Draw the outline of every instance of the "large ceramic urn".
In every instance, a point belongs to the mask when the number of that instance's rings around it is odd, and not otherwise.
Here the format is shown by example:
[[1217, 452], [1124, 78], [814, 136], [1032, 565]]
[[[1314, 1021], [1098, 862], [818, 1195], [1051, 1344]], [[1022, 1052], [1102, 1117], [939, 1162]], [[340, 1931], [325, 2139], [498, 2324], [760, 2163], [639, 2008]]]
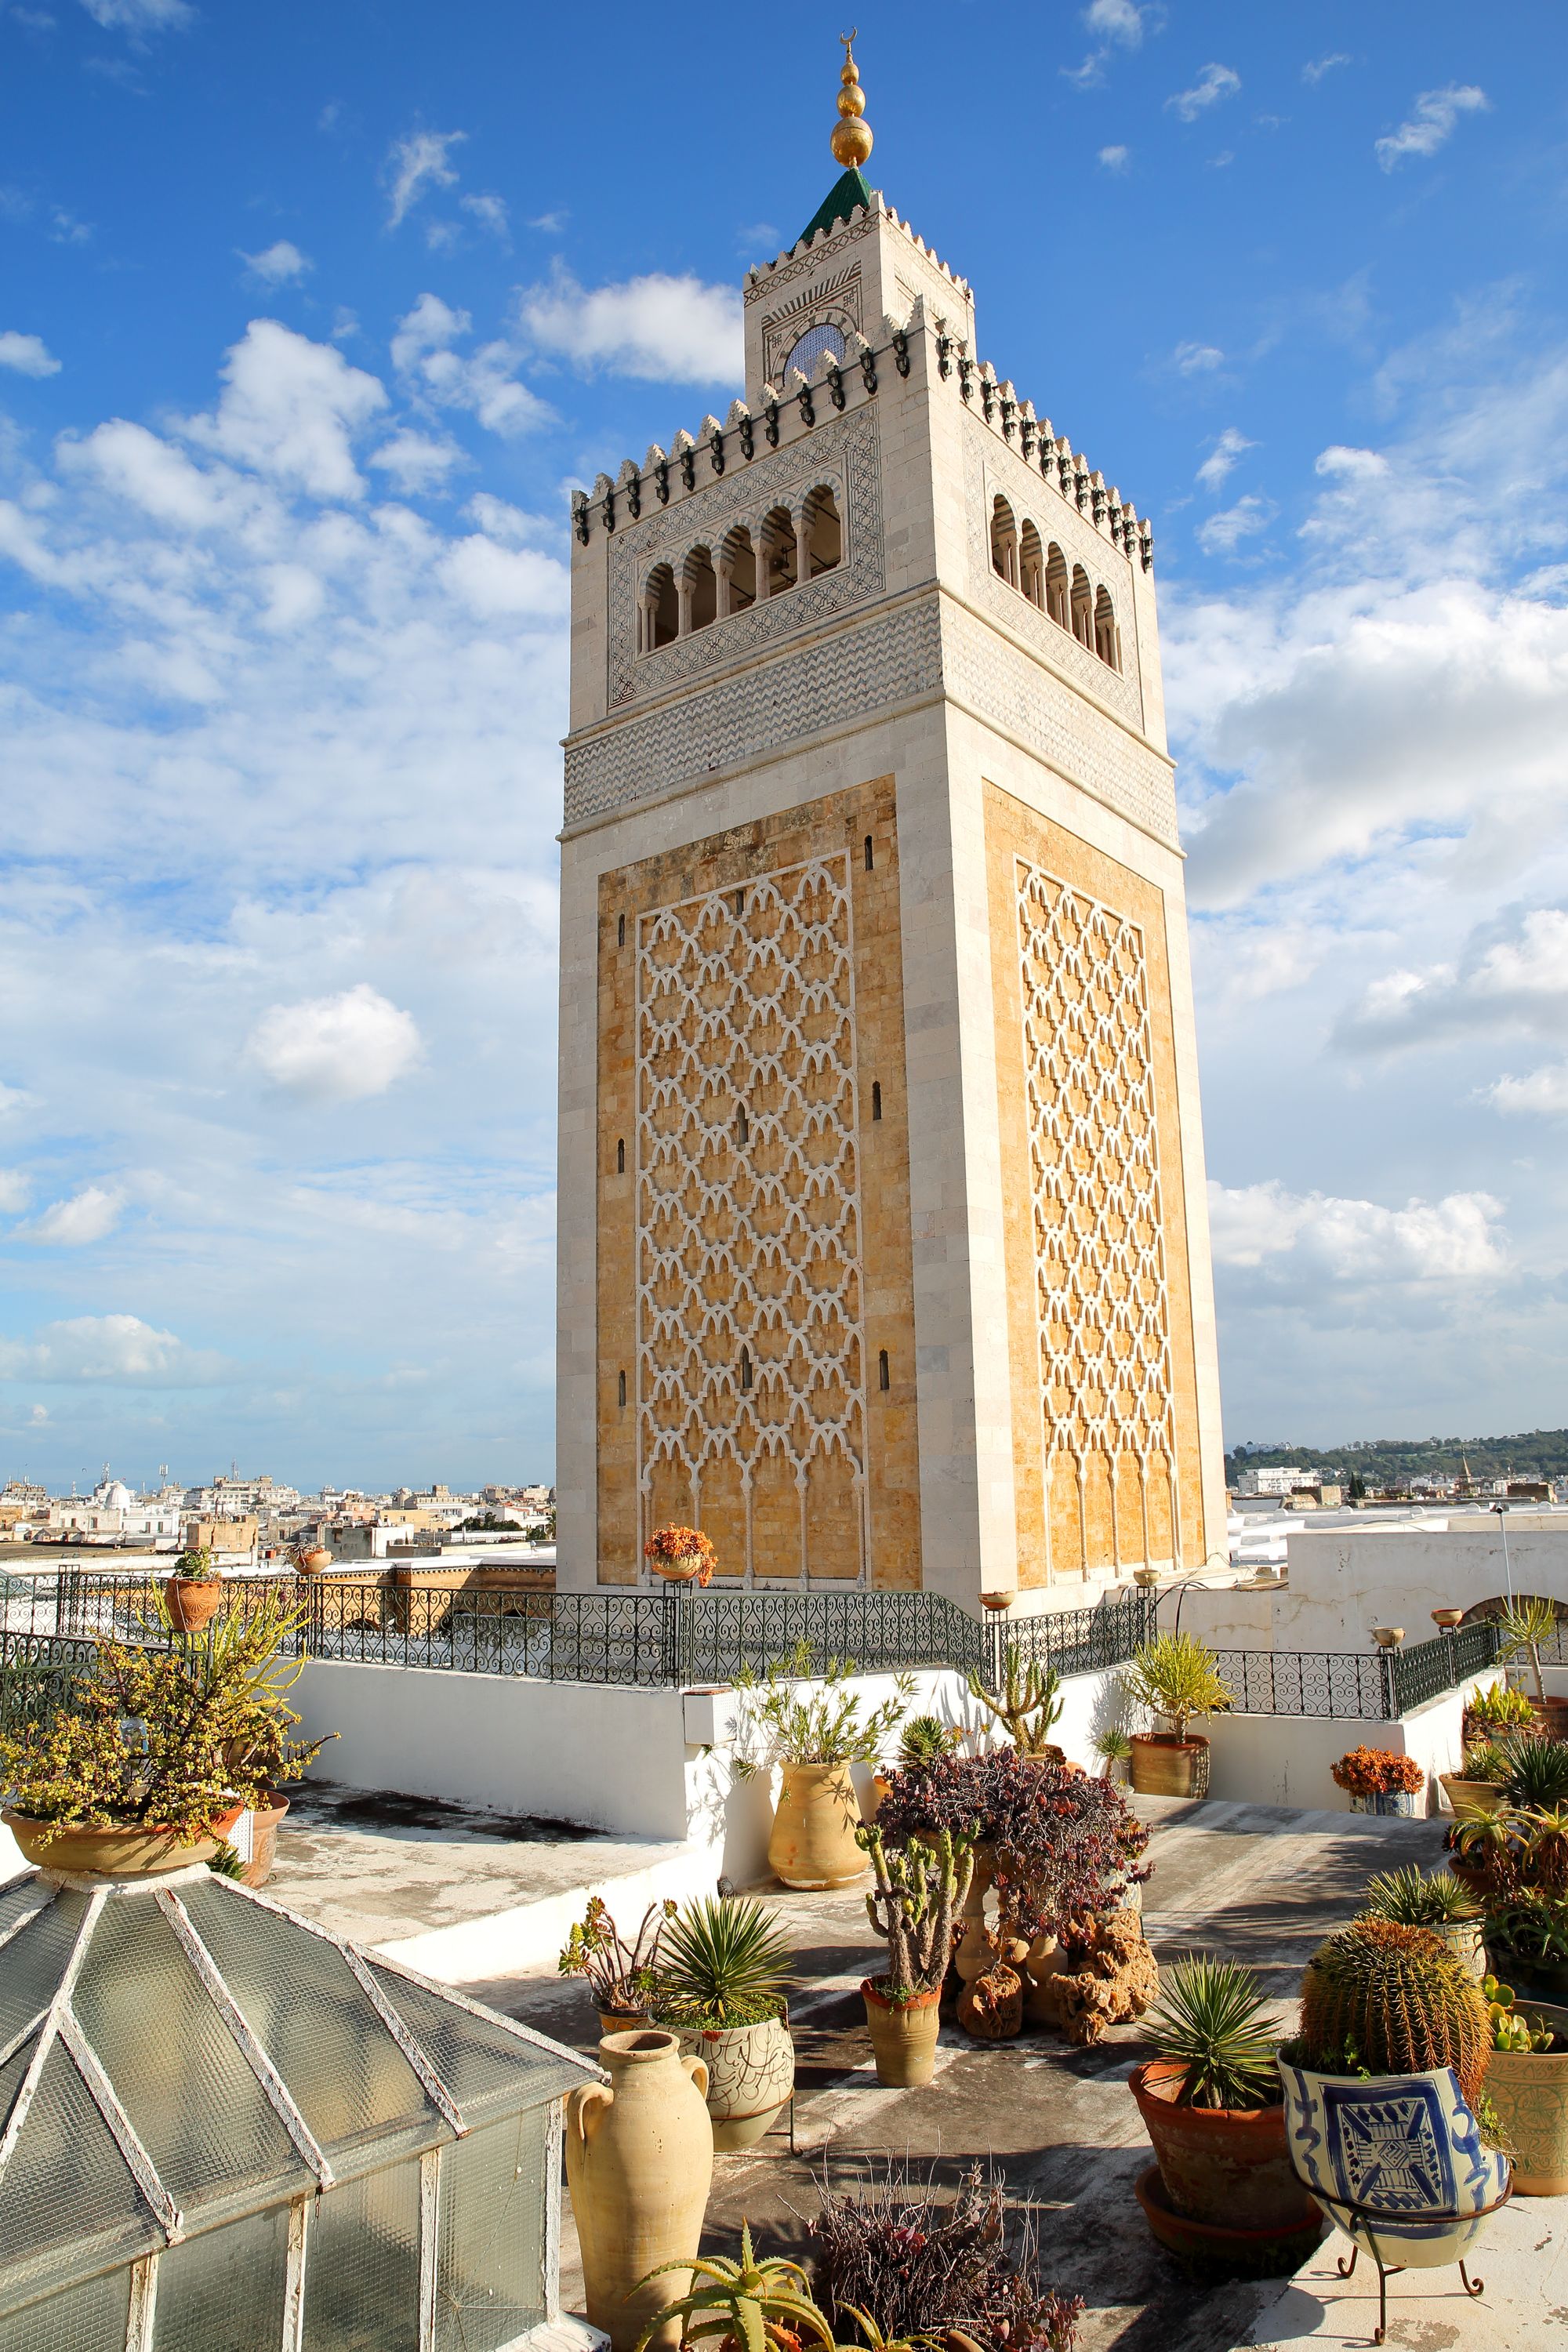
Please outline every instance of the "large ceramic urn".
[[[605, 2036], [597, 2053], [610, 2083], [574, 2089], [566, 2098], [566, 2171], [583, 2261], [587, 2317], [608, 2336], [614, 2352], [631, 2352], [656, 2313], [690, 2290], [690, 2274], [676, 2269], [641, 2288], [639, 2284], [657, 2265], [697, 2256], [712, 2171], [713, 2135], [705, 2100], [708, 2071], [701, 2060], [683, 2055], [675, 2033], [647, 2028]], [[674, 2352], [679, 2324], [671, 2323], [649, 2339], [656, 2352]]]
[[868, 1871], [868, 1859], [854, 1840], [861, 1815], [848, 1766], [787, 1762], [783, 1766], [781, 1795], [768, 1847], [768, 1864], [784, 1885], [804, 1890], [824, 1890], [852, 1884]]

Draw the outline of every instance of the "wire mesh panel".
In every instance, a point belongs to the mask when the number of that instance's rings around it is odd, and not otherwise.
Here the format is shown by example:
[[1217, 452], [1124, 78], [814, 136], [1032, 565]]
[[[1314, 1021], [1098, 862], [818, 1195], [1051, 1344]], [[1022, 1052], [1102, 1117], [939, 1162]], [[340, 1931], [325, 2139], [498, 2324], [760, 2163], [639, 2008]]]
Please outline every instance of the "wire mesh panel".
[[[6, 2167], [0, 2207], [0, 2272], [8, 2292], [65, 2284], [87, 2272], [151, 2252], [164, 2242], [103, 2116], [59, 2042], [47, 2053], [26, 2125]], [[29, 2040], [0, 2071], [0, 2112], [8, 2116], [36, 2045]]]
[[442, 2150], [438, 2227], [438, 2259], [435, 2352], [502, 2352], [544, 2317], [543, 2270], [548, 2107], [486, 2126]]
[[279, 2352], [287, 2284], [289, 2214], [286, 2204], [185, 2240], [167, 2249], [159, 2259], [153, 2352]]
[[132, 2273], [127, 2266], [71, 2285], [63, 2292], [0, 2318], [0, 2352], [123, 2352], [128, 2329]]
[[416, 2158], [364, 2176], [325, 2192], [313, 2210], [308, 2244], [302, 2352], [419, 2352], [419, 2298], [420, 2166]]

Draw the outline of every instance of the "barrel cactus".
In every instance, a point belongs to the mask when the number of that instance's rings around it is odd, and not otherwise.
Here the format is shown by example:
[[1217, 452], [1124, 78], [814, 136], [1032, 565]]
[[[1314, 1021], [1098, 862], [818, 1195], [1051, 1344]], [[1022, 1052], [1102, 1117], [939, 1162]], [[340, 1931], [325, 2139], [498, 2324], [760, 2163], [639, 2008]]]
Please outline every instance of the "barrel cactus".
[[1480, 2095], [1490, 2037], [1486, 2002], [1463, 1969], [1428, 1929], [1374, 1917], [1363, 1917], [1329, 1937], [1309, 1962], [1302, 1983], [1300, 2051], [1302, 2063], [1318, 2072], [1368, 2071], [1375, 2076], [1452, 2067], [1468, 2102]]

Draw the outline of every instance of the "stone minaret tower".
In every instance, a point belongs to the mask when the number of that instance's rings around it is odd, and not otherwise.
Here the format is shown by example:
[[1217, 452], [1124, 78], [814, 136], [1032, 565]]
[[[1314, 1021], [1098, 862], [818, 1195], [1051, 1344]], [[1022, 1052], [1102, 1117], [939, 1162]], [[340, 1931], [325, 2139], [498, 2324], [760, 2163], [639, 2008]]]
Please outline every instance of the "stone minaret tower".
[[745, 397], [574, 499], [572, 681], [562, 853], [558, 1518], [563, 1590], [637, 1582], [647, 1535], [671, 1518], [707, 1529], [726, 1576], [756, 1587], [934, 1587], [963, 1603], [1016, 1587], [1021, 1606], [1051, 1605], [1143, 1564], [1198, 1566], [1225, 1538], [1219, 1400], [1183, 871], [1163, 717], [1149, 525], [976, 352], [972, 293], [864, 180], [871, 138], [847, 48], [833, 149], [847, 168], [798, 243], [745, 279]]

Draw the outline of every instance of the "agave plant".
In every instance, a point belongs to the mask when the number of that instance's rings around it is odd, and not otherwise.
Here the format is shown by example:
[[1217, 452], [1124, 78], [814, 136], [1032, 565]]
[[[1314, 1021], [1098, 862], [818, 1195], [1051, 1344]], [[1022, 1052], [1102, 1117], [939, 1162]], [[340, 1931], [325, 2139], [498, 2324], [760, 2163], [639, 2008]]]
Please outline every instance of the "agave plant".
[[1505, 1803], [1522, 1809], [1551, 1810], [1568, 1801], [1568, 1742], [1544, 1738], [1532, 1738], [1518, 1742], [1512, 1749], [1510, 1770], [1503, 1783]]
[[945, 1724], [936, 1715], [928, 1713], [912, 1717], [904, 1724], [900, 1738], [900, 1764], [902, 1769], [918, 1770], [953, 1752], [963, 1738], [963, 1727]]
[[810, 2294], [805, 2272], [797, 2264], [781, 2258], [755, 2258], [747, 2222], [742, 2223], [739, 2260], [723, 2257], [684, 2257], [654, 2267], [640, 2283], [637, 2290], [669, 2272], [689, 2273], [708, 2283], [664, 2306], [638, 2337], [636, 2352], [642, 2352], [653, 2336], [673, 2319], [680, 2322], [682, 2346], [718, 2337], [724, 2352], [795, 2352], [805, 2336], [834, 2352], [833, 2328]]
[[1481, 1906], [1452, 1874], [1441, 1869], [1428, 1874], [1415, 1865], [1407, 1865], [1370, 1878], [1362, 1907], [1363, 1915], [1387, 1919], [1409, 1926], [1433, 1926], [1470, 1921], [1481, 1916]]
[[710, 1897], [689, 1905], [666, 1927], [653, 2001], [660, 2021], [714, 2030], [755, 2024], [780, 2014], [790, 1958], [789, 1940], [764, 1905], [756, 1900]]
[[1247, 2111], [1275, 2104], [1281, 2095], [1276, 2061], [1279, 2039], [1265, 2020], [1266, 2003], [1255, 1972], [1231, 1960], [1206, 1955], [1188, 1955], [1164, 1973], [1158, 2004], [1149, 2012], [1144, 2032], [1160, 2056], [1186, 2069], [1177, 2103], [1203, 2108]]

